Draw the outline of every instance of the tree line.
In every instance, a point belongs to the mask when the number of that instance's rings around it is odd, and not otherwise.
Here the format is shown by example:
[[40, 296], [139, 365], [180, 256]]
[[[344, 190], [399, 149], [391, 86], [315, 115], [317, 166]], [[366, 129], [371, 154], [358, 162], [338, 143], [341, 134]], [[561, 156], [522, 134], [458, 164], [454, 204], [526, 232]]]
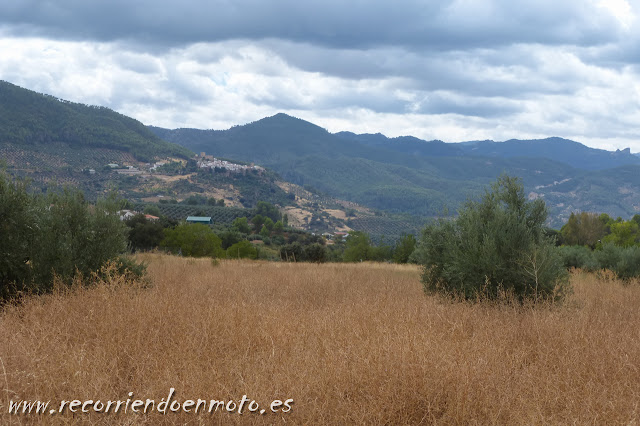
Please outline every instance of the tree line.
[[[111, 195], [89, 204], [78, 190], [54, 189], [45, 194], [30, 193], [27, 182], [13, 179], [3, 170], [0, 174], [0, 299], [5, 300], [27, 292], [40, 293], [50, 291], [56, 283], [70, 284], [77, 276], [98, 273], [106, 263], [114, 262], [123, 273], [138, 277], [144, 273], [144, 265], [137, 264], [123, 254], [137, 251], [157, 249], [185, 256], [238, 259], [246, 258], [296, 262], [361, 261], [413, 262], [423, 266], [422, 281], [426, 293], [437, 292], [469, 298], [479, 297], [498, 298], [507, 293], [513, 294], [518, 300], [543, 299], [560, 300], [569, 290], [567, 268], [611, 269], [624, 279], [640, 275], [640, 214], [627, 221], [593, 213], [574, 213], [559, 232], [551, 232], [544, 226], [547, 216], [546, 204], [541, 200], [527, 201], [520, 179], [501, 176], [479, 201], [468, 201], [454, 218], [441, 218], [426, 225], [418, 239], [412, 234], [404, 235], [395, 244], [373, 243], [368, 234], [352, 230], [346, 237], [336, 236], [330, 240], [319, 235], [291, 228], [287, 217], [274, 205], [260, 200], [248, 216], [238, 217], [229, 225], [208, 225], [180, 222], [163, 217], [150, 219], [142, 213], [122, 222], [118, 211], [127, 203]], [[148, 206], [144, 213], [158, 215], [158, 207]]]

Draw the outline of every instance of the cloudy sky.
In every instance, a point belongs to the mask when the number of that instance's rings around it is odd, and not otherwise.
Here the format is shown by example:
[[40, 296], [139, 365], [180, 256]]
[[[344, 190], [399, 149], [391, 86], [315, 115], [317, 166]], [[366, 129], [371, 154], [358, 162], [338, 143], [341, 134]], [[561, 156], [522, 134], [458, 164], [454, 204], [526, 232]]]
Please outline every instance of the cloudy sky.
[[0, 79], [43, 93], [78, 102], [105, 106], [149, 124], [170, 128], [185, 127], [222, 129], [284, 112], [313, 122], [331, 131], [380, 132], [390, 136], [408, 135], [450, 141], [561, 136], [606, 149], [628, 148], [640, 152], [640, 0], [396, 0], [392, 2], [350, 0], [0, 0]]

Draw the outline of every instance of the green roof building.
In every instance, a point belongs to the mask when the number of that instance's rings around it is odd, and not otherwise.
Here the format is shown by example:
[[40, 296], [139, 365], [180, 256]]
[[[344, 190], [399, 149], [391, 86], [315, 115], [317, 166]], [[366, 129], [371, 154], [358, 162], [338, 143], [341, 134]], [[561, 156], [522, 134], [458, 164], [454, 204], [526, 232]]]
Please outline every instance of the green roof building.
[[208, 224], [212, 224], [212, 218], [210, 217], [192, 216], [188, 216], [186, 220], [188, 224], [189, 223], [195, 223]]

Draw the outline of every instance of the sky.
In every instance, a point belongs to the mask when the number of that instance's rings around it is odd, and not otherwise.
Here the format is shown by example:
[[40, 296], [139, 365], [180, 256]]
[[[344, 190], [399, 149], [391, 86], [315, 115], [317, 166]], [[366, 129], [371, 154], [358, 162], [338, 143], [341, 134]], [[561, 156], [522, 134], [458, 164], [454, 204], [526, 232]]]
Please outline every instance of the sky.
[[381, 133], [391, 137], [406, 135], [447, 141], [528, 139], [559, 136], [608, 150], [629, 148], [640, 153], [640, 0], [408, 0], [382, 1], [346, 0], [1, 0], [0, 5], [0, 80], [75, 102], [105, 106], [150, 125], [172, 128], [224, 129], [283, 112], [312, 122], [332, 132]]

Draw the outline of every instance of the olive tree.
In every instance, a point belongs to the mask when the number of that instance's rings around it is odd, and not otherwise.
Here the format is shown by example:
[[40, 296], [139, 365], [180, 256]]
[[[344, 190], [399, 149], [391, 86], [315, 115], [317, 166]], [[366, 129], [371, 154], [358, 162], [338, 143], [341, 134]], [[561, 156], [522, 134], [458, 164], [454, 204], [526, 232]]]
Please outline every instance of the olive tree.
[[490, 298], [496, 298], [504, 291], [512, 292], [520, 300], [545, 298], [560, 299], [568, 288], [567, 274], [553, 240], [545, 235], [544, 228], [547, 212], [544, 200], [527, 201], [520, 179], [503, 175], [492, 186], [491, 190], [486, 192], [480, 201], [469, 201], [460, 210], [456, 219], [440, 219], [426, 226], [422, 234], [419, 250], [415, 257], [423, 266], [422, 282], [426, 292], [440, 292], [457, 295], [467, 298], [474, 298], [481, 294]]

